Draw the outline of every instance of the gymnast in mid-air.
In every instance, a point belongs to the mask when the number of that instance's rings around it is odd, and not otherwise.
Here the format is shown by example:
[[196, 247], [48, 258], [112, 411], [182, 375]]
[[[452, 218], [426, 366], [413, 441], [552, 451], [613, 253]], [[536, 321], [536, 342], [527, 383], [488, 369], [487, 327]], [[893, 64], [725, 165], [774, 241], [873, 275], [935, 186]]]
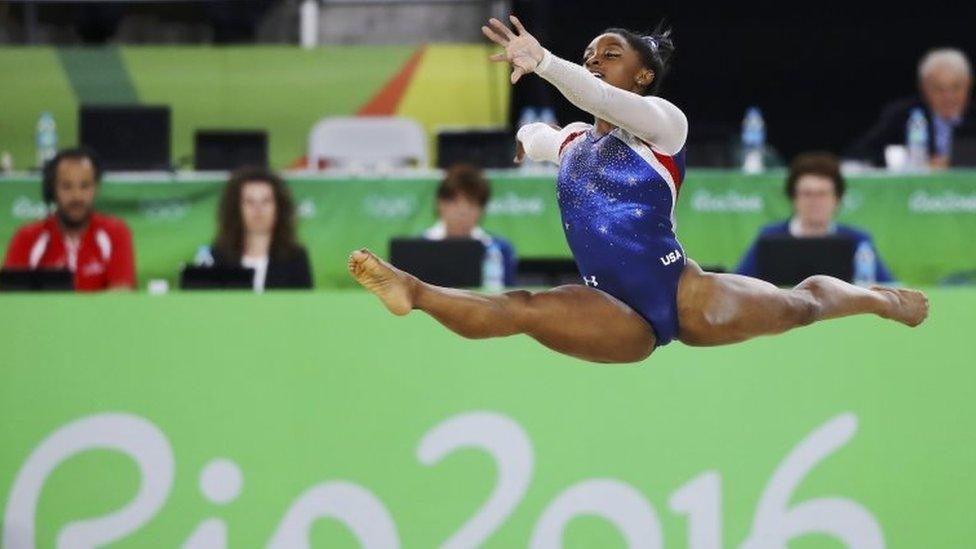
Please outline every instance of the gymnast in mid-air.
[[593, 362], [622, 363], [641, 361], [674, 339], [695, 347], [737, 343], [757, 336], [778, 334], [816, 321], [869, 313], [915, 327], [928, 315], [928, 300], [921, 291], [885, 287], [862, 288], [828, 276], [812, 276], [790, 289], [780, 289], [764, 281], [739, 275], [708, 273], [687, 257], [675, 234], [675, 205], [684, 175], [684, 148], [689, 123], [677, 106], [655, 95], [667, 71], [674, 48], [669, 30], [643, 36], [624, 29], [609, 29], [592, 40], [584, 51], [582, 66], [557, 57], [542, 47], [514, 15], [510, 17], [512, 28], [493, 18], [481, 32], [505, 50], [491, 59], [512, 65], [511, 83], [532, 72], [550, 83], [577, 107], [594, 115], [594, 124], [574, 123], [559, 129], [538, 122], [521, 127], [517, 134], [517, 161], [523, 157], [558, 164], [557, 193], [563, 229], [584, 283], [535, 292], [520, 290], [493, 295], [430, 285], [392, 266], [365, 249], [352, 252], [348, 267], [353, 277], [398, 316], [419, 308], [459, 335], [472, 339], [526, 334], [555, 351]]

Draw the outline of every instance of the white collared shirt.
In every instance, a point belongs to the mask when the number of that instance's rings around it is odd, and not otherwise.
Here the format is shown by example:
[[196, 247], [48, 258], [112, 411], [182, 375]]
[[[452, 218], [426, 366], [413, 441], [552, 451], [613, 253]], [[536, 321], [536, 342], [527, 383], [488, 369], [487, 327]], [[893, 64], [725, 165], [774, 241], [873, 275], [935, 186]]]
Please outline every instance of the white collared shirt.
[[253, 282], [253, 287], [255, 292], [261, 292], [264, 290], [269, 260], [268, 255], [258, 257], [252, 256], [242, 256], [241, 265], [246, 268], [252, 268], [255, 272]]
[[[798, 218], [794, 216], [790, 221], [788, 227], [790, 235], [795, 238], [803, 238], [808, 236], [803, 233], [801, 224]], [[836, 234], [837, 228], [836, 223], [832, 222], [828, 225], [827, 235], [832, 235]]]
[[[423, 237], [430, 240], [442, 240], [447, 238], [446, 226], [443, 221], [439, 220], [432, 226], [423, 232]], [[490, 245], [493, 240], [491, 236], [479, 226], [475, 226], [468, 236], [473, 239], [479, 240], [486, 246]]]

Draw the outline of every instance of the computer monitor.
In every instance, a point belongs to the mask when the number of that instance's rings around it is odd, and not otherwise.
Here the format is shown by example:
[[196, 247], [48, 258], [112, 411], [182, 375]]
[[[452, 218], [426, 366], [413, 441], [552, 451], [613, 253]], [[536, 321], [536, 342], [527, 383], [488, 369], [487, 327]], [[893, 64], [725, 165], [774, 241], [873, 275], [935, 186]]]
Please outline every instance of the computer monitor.
[[5, 269], [0, 270], [0, 292], [43, 291], [74, 291], [74, 277], [70, 271], [59, 269]]
[[503, 130], [490, 130], [466, 129], [464, 130], [442, 130], [437, 135], [437, 164], [439, 168], [446, 168], [459, 163], [471, 164], [481, 168], [506, 168], [514, 166], [515, 140], [510, 132]]
[[779, 286], [793, 286], [810, 276], [819, 274], [828, 275], [850, 282], [853, 277], [853, 258], [856, 244], [853, 239], [837, 236], [810, 238], [795, 238], [790, 236], [762, 237], [758, 243], [757, 257], [759, 278]]
[[395, 238], [390, 241], [390, 262], [395, 266], [416, 276], [425, 282], [443, 287], [466, 288], [480, 287], [482, 283], [482, 264], [485, 252], [484, 243], [475, 239], [457, 239], [431, 240], [420, 238]]
[[97, 152], [105, 171], [143, 171], [171, 169], [170, 139], [171, 131], [170, 110], [167, 106], [117, 105], [81, 105], [79, 113], [79, 143]]
[[519, 286], [542, 287], [553, 287], [562, 285], [583, 283], [574, 259], [557, 257], [536, 257], [534, 258], [520, 258], [517, 267], [517, 278]]
[[255, 270], [250, 268], [231, 266], [188, 266], [183, 267], [180, 277], [180, 289], [185, 290], [216, 290], [253, 289]]
[[229, 130], [202, 129], [195, 132], [194, 147], [194, 166], [196, 170], [232, 170], [245, 166], [268, 167], [268, 143], [267, 132], [263, 130], [251, 130], [247, 131]]
[[953, 167], [964, 167], [971, 168], [976, 167], [976, 138], [970, 137], [958, 137], [953, 139], [953, 146], [951, 156], [951, 163]]

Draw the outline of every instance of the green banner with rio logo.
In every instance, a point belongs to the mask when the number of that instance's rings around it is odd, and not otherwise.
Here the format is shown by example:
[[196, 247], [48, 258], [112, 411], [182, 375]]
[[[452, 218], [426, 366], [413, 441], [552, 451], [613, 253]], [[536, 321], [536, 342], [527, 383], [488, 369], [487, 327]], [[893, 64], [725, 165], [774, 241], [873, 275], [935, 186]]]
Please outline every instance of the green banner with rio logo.
[[916, 330], [868, 317], [847, 318], [735, 346], [699, 349], [672, 343], [636, 367], [595, 366], [557, 355], [525, 337], [472, 341], [452, 335], [422, 313], [393, 318], [366, 292], [56, 296], [0, 296], [0, 527], [3, 549], [70, 547], [299, 548], [303, 547], [694, 548], [968, 547], [976, 537], [971, 502], [975, 489], [976, 444], [972, 436], [976, 407], [972, 336], [976, 294], [968, 289], [932, 291], [932, 317]]

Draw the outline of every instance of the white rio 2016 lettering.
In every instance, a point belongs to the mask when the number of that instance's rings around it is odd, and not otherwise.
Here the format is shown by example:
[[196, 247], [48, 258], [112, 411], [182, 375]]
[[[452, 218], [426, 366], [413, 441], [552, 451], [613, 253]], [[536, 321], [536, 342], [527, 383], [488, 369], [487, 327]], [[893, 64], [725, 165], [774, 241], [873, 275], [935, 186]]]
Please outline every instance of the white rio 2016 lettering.
[[174, 477], [174, 460], [171, 446], [163, 433], [152, 423], [138, 416], [119, 413], [109, 413], [85, 417], [63, 426], [47, 437], [30, 455], [16, 476], [5, 508], [3, 526], [3, 549], [32, 548], [36, 546], [35, 529], [37, 504], [43, 487], [50, 474], [62, 463], [74, 455], [97, 449], [106, 449], [121, 452], [134, 460], [139, 469], [141, 481], [138, 492], [125, 508], [102, 517], [69, 523], [60, 530], [57, 539], [58, 548], [93, 548], [119, 540], [145, 524], [162, 506], [168, 496]]
[[785, 548], [789, 539], [810, 533], [819, 533], [837, 538], [848, 547], [858, 549], [879, 549], [885, 546], [882, 532], [874, 516], [862, 506], [851, 500], [833, 497], [813, 499], [787, 508], [791, 496], [802, 480], [818, 463], [850, 441], [857, 429], [857, 417], [845, 412], [821, 426], [799, 443], [777, 468], [764, 490], [756, 510], [750, 534], [741, 549], [762, 549]]
[[[101, 414], [77, 420], [55, 431], [33, 451], [15, 478], [4, 513], [3, 549], [34, 548], [36, 509], [45, 480], [69, 457], [97, 448], [118, 451], [134, 459], [141, 473], [139, 492], [125, 508], [103, 517], [69, 523], [58, 532], [58, 547], [91, 548], [120, 540], [148, 522], [164, 503], [173, 483], [174, 464], [171, 447], [162, 432], [148, 420], [127, 414]], [[847, 412], [829, 420], [797, 444], [776, 469], [761, 496], [744, 549], [782, 549], [793, 538], [812, 533], [828, 535], [855, 549], [883, 549], [883, 534], [874, 516], [859, 503], [839, 497], [817, 498], [789, 506], [794, 491], [815, 466], [849, 442], [857, 430], [857, 418]], [[535, 462], [531, 442], [519, 423], [499, 412], [468, 412], [448, 418], [428, 431], [417, 446], [417, 458], [430, 467], [459, 449], [482, 449], [494, 459], [499, 474], [496, 486], [482, 507], [441, 545], [447, 549], [481, 546], [517, 508], [530, 484]], [[575, 518], [585, 515], [601, 517], [618, 529], [630, 547], [654, 549], [665, 545], [657, 513], [639, 490], [617, 479], [582, 479], [558, 494], [539, 516], [528, 545], [533, 549], [561, 547], [566, 526]], [[364, 548], [398, 548], [399, 540], [394, 520], [382, 502], [368, 489], [348, 481], [332, 480], [310, 487], [289, 507], [267, 545], [271, 549], [308, 547], [311, 528], [319, 518], [332, 518], [344, 524]], [[688, 545], [690, 549], [718, 549], [722, 547], [721, 477], [717, 471], [705, 471], [677, 489], [668, 500], [671, 511], [688, 517]], [[207, 499], [217, 504], [230, 504], [241, 490], [243, 474], [230, 459], [214, 459], [202, 470], [201, 489]], [[183, 546], [222, 549], [226, 546], [226, 526], [218, 519], [204, 519]]]
[[478, 512], [440, 546], [446, 549], [476, 547], [485, 542], [513, 511], [526, 492], [532, 475], [534, 458], [530, 440], [522, 428], [514, 421], [503, 415], [491, 412], [471, 412], [449, 418], [426, 433], [423, 437], [417, 450], [417, 456], [420, 462], [428, 466], [434, 465], [453, 452], [465, 448], [475, 448], [482, 449], [489, 453], [497, 465], [497, 484], [491, 495]]

